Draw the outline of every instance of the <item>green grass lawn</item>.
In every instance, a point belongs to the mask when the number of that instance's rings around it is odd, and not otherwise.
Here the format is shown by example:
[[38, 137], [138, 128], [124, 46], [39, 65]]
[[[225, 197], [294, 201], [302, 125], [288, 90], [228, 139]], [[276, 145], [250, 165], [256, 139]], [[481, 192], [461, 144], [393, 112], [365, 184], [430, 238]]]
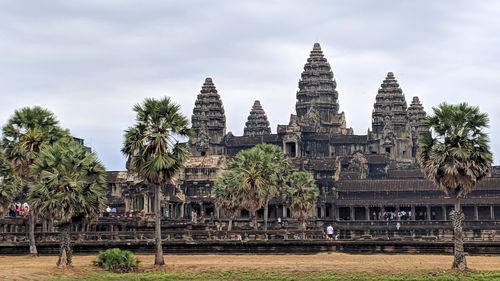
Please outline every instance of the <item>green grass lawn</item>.
[[278, 281], [324, 281], [328, 280], [343, 281], [360, 281], [364, 280], [369, 281], [457, 281], [475, 281], [500, 280], [500, 272], [479, 272], [457, 273], [447, 273], [449, 272], [430, 274], [396, 274], [380, 275], [358, 274], [319, 274], [297, 275], [289, 275], [277, 273], [245, 272], [200, 273], [175, 273], [152, 272], [148, 273], [130, 273], [126, 274], [106, 273], [93, 274], [88, 276], [73, 278], [52, 279], [55, 281], [68, 281], [72, 280], [101, 281], [124, 280], [143, 281], [161, 281], [180, 280], [184, 281], [211, 280], [215, 281], [217, 280], [234, 281], [238, 280], [245, 281], [261, 280]]

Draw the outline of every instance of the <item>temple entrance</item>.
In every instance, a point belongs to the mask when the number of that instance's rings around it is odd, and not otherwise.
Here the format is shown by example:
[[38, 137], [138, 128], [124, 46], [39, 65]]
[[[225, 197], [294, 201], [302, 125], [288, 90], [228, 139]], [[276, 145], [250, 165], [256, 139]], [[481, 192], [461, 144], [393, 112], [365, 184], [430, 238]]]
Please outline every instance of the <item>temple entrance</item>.
[[293, 158], [297, 157], [296, 144], [295, 142], [286, 142], [285, 145], [285, 154], [292, 158]]
[[491, 220], [491, 211], [490, 206], [478, 206], [478, 219], [481, 220]]
[[366, 211], [365, 207], [354, 207], [354, 219], [357, 220], [367, 220], [368, 218], [366, 216]]
[[438, 207], [431, 207], [431, 220], [444, 220], [443, 208], [440, 206]]
[[416, 206], [415, 209], [415, 220], [427, 220], [427, 208], [424, 206]]
[[370, 220], [381, 220], [381, 216], [382, 216], [381, 212], [381, 208], [379, 207], [370, 207], [369, 210]]
[[348, 207], [341, 207], [337, 210], [339, 210], [339, 219], [342, 220], [350, 220], [350, 208]]

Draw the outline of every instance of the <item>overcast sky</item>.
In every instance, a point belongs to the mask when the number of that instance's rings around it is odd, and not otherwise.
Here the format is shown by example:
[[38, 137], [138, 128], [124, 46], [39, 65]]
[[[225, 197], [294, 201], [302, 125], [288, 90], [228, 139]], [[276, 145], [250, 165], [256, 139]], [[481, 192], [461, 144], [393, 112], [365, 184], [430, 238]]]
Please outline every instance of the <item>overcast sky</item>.
[[377, 90], [388, 71], [394, 71], [409, 104], [413, 96], [418, 95], [427, 112], [443, 101], [453, 103], [465, 101], [478, 106], [491, 117], [490, 133], [495, 162], [499, 162], [500, 145], [500, 1], [205, 1], [103, 1], [40, 1], [2, 0], [0, 4], [0, 123], [4, 124], [15, 109], [25, 106], [40, 105], [54, 112], [63, 126], [70, 129], [73, 135], [85, 139], [102, 160], [108, 170], [124, 170], [125, 159], [120, 152], [124, 130], [134, 122], [132, 106], [147, 97], [171, 96], [189, 117], [205, 77], [212, 77], [224, 104], [227, 118], [227, 130], [240, 135], [254, 99], [259, 99], [267, 114], [274, 134], [278, 124], [287, 124], [291, 113], [295, 112], [295, 97], [299, 77], [314, 42], [320, 42], [324, 52], [332, 67], [338, 86], [340, 110], [345, 112], [348, 126], [354, 129], [355, 134], [365, 134], [371, 125], [371, 113]]

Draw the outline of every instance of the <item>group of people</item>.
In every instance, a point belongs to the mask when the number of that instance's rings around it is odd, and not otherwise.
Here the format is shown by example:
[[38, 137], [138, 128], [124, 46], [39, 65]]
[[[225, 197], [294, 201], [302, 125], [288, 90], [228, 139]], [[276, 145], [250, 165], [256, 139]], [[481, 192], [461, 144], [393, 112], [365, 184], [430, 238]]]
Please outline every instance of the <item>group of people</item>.
[[30, 207], [28, 203], [26, 202], [23, 203], [17, 202], [18, 203], [14, 203], [10, 204], [8, 211], [8, 216], [11, 217], [21, 217], [19, 216], [25, 217], [29, 215], [30, 213]]
[[107, 206], [105, 210], [106, 212], [104, 213], [108, 216], [112, 215], [110, 216], [112, 216], [116, 215], [117, 211], [118, 210], [114, 207], [112, 208], [109, 206]]
[[398, 220], [410, 220], [412, 215], [412, 211], [407, 211], [403, 210], [397, 212], [393, 211], [375, 212], [375, 210], [372, 214], [372, 219], [375, 220], [383, 220], [387, 221]]

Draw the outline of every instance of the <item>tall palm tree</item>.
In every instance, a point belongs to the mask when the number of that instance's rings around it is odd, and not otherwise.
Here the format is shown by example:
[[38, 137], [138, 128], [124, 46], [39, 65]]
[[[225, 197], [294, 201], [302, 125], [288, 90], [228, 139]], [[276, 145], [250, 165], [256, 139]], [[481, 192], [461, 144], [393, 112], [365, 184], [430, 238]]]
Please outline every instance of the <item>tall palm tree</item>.
[[59, 258], [56, 265], [63, 267], [72, 265], [72, 257], [70, 233], [72, 223], [86, 219], [95, 218], [105, 206], [107, 186], [105, 169], [94, 153], [86, 152], [83, 146], [72, 140], [66, 139], [44, 148], [32, 166], [33, 172], [40, 175], [39, 179], [29, 190], [28, 198], [31, 205], [39, 217], [56, 219], [61, 223], [62, 231]]
[[261, 164], [264, 165], [265, 176], [267, 179], [267, 184], [262, 193], [264, 196], [263, 200], [264, 208], [264, 231], [267, 231], [268, 211], [269, 202], [285, 187], [287, 179], [291, 171], [292, 163], [285, 155], [280, 147], [272, 144], [259, 144], [254, 148], [262, 151], [267, 159]]
[[[44, 147], [52, 144], [64, 137], [69, 137], [68, 131], [61, 128], [58, 121], [52, 112], [38, 106], [32, 107], [25, 107], [15, 111], [2, 128], [2, 140], [1, 145], [6, 157], [12, 164], [16, 175], [22, 180], [23, 192], [22, 197], [26, 194], [28, 188], [38, 180], [37, 175], [30, 172], [30, 167], [37, 158], [39, 153]], [[37, 255], [37, 250], [34, 237], [35, 219], [32, 213], [29, 218], [30, 255]]]
[[285, 187], [283, 192], [289, 203], [289, 206], [292, 212], [293, 217], [297, 218], [301, 224], [302, 239], [305, 239], [305, 233], [307, 220], [310, 216], [311, 210], [313, 209], [319, 195], [319, 191], [316, 185], [313, 177], [310, 173], [303, 171], [293, 172], [289, 178], [289, 185]]
[[478, 181], [489, 175], [491, 171], [492, 155], [490, 151], [488, 135], [483, 130], [488, 127], [489, 119], [487, 114], [480, 112], [478, 107], [470, 106], [466, 103], [461, 103], [457, 105], [443, 103], [433, 109], [434, 114], [423, 120], [423, 125], [430, 130], [420, 140], [417, 157], [423, 172], [438, 188], [455, 199], [455, 205], [451, 215], [454, 228], [454, 261], [452, 267], [464, 271], [467, 267], [463, 245], [463, 227], [464, 215], [461, 209], [460, 199], [472, 191]]
[[220, 208], [224, 210], [226, 214], [229, 218], [228, 231], [231, 231], [232, 227], [232, 222], [234, 218], [238, 216], [243, 202], [243, 194], [241, 190], [241, 175], [233, 170], [229, 170], [225, 171], [218, 176], [212, 189], [212, 193], [214, 197], [216, 205]]
[[162, 187], [166, 185], [180, 169], [189, 156], [187, 143], [181, 143], [180, 141], [187, 138], [191, 135], [191, 131], [188, 120], [182, 113], [179, 105], [175, 104], [168, 96], [160, 99], [155, 99], [151, 98], [145, 99], [143, 103], [135, 105], [133, 109], [136, 113], [136, 123], [125, 131], [122, 152], [126, 155], [128, 159], [127, 163], [130, 171], [135, 173], [147, 183], [155, 185], [155, 242], [156, 246], [155, 265], [161, 266], [165, 264], [163, 255], [161, 235], [161, 194]]

